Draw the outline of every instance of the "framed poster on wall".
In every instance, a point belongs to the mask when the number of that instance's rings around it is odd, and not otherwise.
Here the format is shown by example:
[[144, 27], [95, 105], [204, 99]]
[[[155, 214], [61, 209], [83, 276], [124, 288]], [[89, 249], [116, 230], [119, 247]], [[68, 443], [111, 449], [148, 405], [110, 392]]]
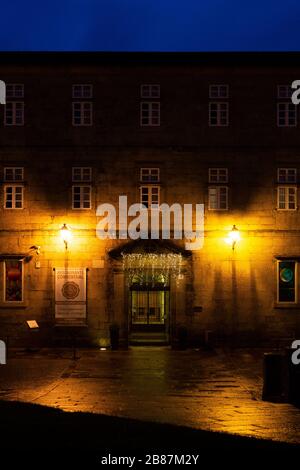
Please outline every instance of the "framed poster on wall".
[[55, 268], [55, 319], [56, 323], [59, 323], [72, 325], [85, 324], [87, 311], [86, 304], [86, 268]]

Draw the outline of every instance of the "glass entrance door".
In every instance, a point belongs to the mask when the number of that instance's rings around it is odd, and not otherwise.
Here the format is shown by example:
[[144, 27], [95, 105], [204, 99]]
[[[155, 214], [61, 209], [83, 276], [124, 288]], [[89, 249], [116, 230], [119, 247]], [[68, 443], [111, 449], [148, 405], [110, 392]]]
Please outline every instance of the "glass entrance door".
[[169, 301], [169, 290], [137, 290], [131, 289], [131, 325], [133, 331], [143, 330], [160, 331], [164, 331], [167, 320]]

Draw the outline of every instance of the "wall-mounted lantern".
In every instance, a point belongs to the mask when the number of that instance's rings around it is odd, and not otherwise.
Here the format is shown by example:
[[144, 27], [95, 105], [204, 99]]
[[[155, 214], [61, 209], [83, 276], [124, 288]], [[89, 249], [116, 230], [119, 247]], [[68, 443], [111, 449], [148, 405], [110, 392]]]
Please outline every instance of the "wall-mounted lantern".
[[241, 237], [240, 238], [240, 233], [235, 224], [232, 228], [228, 235], [227, 240], [226, 240], [228, 244], [230, 244], [232, 248], [232, 250], [234, 250], [237, 242], [240, 241]]
[[71, 231], [66, 224], [63, 224], [63, 225], [60, 230], [61, 238], [65, 245], [65, 249], [67, 250], [68, 248], [68, 244], [70, 241], [72, 237], [72, 235]]

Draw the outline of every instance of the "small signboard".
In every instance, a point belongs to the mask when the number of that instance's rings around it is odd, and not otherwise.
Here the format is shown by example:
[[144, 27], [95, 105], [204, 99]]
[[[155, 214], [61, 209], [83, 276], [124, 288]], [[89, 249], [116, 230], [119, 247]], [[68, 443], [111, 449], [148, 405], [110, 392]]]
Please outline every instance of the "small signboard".
[[55, 268], [55, 317], [56, 323], [69, 325], [71, 326], [86, 323], [86, 268]]
[[31, 329], [39, 329], [39, 326], [36, 320], [29, 320], [26, 322], [28, 327]]

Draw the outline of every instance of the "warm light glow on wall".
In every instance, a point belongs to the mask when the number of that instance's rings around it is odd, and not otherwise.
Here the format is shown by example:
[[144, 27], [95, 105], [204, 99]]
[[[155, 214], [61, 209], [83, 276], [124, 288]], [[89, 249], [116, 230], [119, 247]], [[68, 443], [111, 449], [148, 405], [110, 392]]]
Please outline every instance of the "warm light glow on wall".
[[227, 243], [232, 246], [233, 251], [235, 247], [237, 242], [238, 242], [241, 240], [240, 233], [236, 225], [233, 225], [233, 226], [226, 239], [225, 238], [226, 243]]
[[65, 245], [65, 248], [68, 249], [68, 245], [72, 238], [72, 234], [71, 231], [66, 224], [63, 224], [63, 225], [60, 230], [61, 238]]

